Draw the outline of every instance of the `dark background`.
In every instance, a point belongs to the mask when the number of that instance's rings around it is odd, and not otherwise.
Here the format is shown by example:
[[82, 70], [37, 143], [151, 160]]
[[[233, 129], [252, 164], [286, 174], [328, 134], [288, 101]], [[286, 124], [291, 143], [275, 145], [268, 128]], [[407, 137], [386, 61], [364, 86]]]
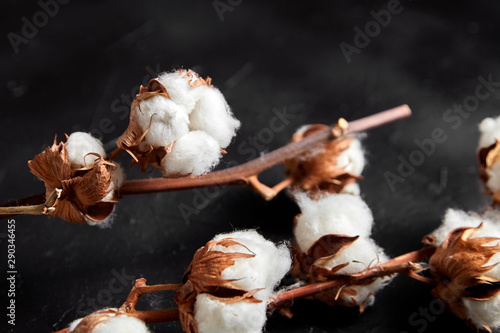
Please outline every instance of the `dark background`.
[[[232, 8], [219, 15], [212, 1], [70, 1], [15, 50], [7, 33], [22, 34], [24, 16], [30, 22], [43, 8], [34, 1], [4, 1], [1, 17], [3, 39], [0, 54], [0, 158], [0, 203], [43, 191], [43, 184], [30, 173], [26, 162], [52, 143], [54, 136], [82, 129], [102, 137], [109, 150], [127, 125], [127, 101], [154, 75], [149, 73], [188, 67], [213, 78], [213, 83], [222, 91], [242, 126], [219, 168], [230, 161], [245, 162], [251, 156], [237, 148], [269, 125], [275, 110], [289, 110], [296, 117], [257, 150], [272, 150], [286, 143], [296, 128], [305, 123], [333, 123], [339, 116], [352, 120], [405, 103], [410, 104], [414, 117], [369, 131], [364, 141], [368, 162], [361, 185], [362, 195], [373, 211], [376, 220], [373, 237], [392, 257], [421, 247], [420, 238], [435, 228], [448, 207], [470, 210], [481, 209], [488, 201], [482, 194], [475, 157], [479, 120], [498, 114], [500, 94], [496, 90], [454, 128], [442, 118], [447, 110], [475, 93], [479, 75], [499, 82], [499, 2], [462, 1], [437, 4], [429, 1], [401, 1], [402, 11], [347, 62], [339, 46], [343, 42], [354, 45], [355, 27], [363, 28], [374, 19], [370, 12], [387, 8], [387, 1], [354, 2], [339, 4], [329, 1], [306, 2], [276, 1], [222, 1]], [[126, 197], [118, 206], [113, 227], [108, 229], [78, 225], [44, 217], [16, 216], [17, 314], [15, 332], [50, 332], [64, 328], [74, 319], [101, 307], [122, 305], [134, 278], [146, 277], [151, 284], [179, 282], [196, 249], [220, 232], [256, 227], [265, 236], [276, 241], [291, 239], [293, 217], [299, 211], [284, 193], [268, 203], [246, 188], [220, 188], [208, 202], [199, 190]], [[268, 332], [469, 332], [457, 318], [435, 306], [428, 286], [400, 276], [377, 295], [376, 304], [360, 316], [356, 309], [332, 307], [310, 301], [296, 302], [293, 320], [271, 315], [266, 328]], [[447, 138], [408, 176], [391, 188], [385, 178], [388, 172], [398, 173], [398, 164], [418, 148], [414, 140], [429, 139], [434, 128], [442, 128]], [[167, 293], [147, 297], [140, 307], [169, 307], [174, 295]], [[264, 183], [273, 184], [282, 179], [282, 170], [276, 167], [261, 176]], [[2, 271], [6, 271], [6, 223], [0, 230]], [[151, 326], [153, 332], [181, 332], [178, 322]], [[181, 212], [182, 203], [198, 211], [187, 218]], [[127, 178], [152, 177], [160, 174], [141, 175], [134, 168]], [[429, 310], [431, 316], [425, 321], [419, 311]], [[122, 165], [128, 165], [130, 158], [121, 155]], [[123, 285], [115, 279], [116, 274], [123, 276]], [[4, 315], [0, 327], [7, 327]]]

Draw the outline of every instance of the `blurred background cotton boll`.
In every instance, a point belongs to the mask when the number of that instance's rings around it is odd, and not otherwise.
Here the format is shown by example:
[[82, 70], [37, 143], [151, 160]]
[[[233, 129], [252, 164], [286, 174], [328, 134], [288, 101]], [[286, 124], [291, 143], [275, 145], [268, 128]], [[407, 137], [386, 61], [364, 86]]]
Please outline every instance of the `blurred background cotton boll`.
[[[413, 109], [413, 117], [368, 131], [362, 142], [367, 161], [359, 182], [361, 196], [373, 212], [374, 223], [371, 237], [391, 257], [421, 248], [421, 238], [438, 227], [448, 207], [466, 211], [482, 209], [488, 202], [479, 179], [476, 154], [479, 137], [478, 124], [486, 117], [496, 118], [500, 113], [500, 30], [498, 26], [500, 3], [493, 1], [462, 1], [453, 3], [430, 1], [318, 1], [314, 2], [217, 0], [213, 1], [78, 1], [44, 0], [40, 1], [5, 1], [0, 15], [2, 42], [0, 49], [0, 157], [0, 203], [45, 191], [42, 184], [30, 173], [26, 162], [52, 144], [55, 133], [60, 140], [74, 131], [87, 132], [102, 140], [107, 153], [115, 148], [115, 140], [128, 126], [131, 103], [140, 88], [161, 73], [179, 69], [193, 69], [203, 78], [210, 76], [241, 125], [216, 169], [243, 163], [288, 143], [296, 129], [305, 124], [334, 123], [340, 116], [350, 121], [405, 103]], [[7, 326], [7, 332], [51, 332], [65, 327], [74, 320], [102, 308], [122, 305], [135, 279], [143, 276], [151, 283], [179, 283], [195, 251], [215, 234], [256, 227], [263, 236], [273, 241], [290, 240], [298, 207], [284, 192], [268, 203], [247, 188], [220, 187], [124, 197], [116, 206], [113, 227], [105, 229], [74, 225], [61, 220], [35, 216], [16, 216], [16, 327]], [[360, 316], [357, 308], [332, 308], [318, 301], [295, 301], [292, 320], [270, 314], [265, 329], [274, 333], [333, 332], [467, 332], [462, 321], [438, 306], [427, 285], [399, 276], [376, 295], [378, 301]], [[159, 169], [143, 175], [137, 166], [129, 170], [130, 156], [122, 153], [117, 161], [126, 169], [126, 179], [160, 177]], [[259, 180], [272, 186], [282, 179], [284, 171], [278, 166], [260, 175]], [[180, 323], [151, 324], [151, 332], [181, 332]], [[6, 260], [7, 223], [0, 224], [0, 252]], [[160, 306], [174, 306], [170, 293], [166, 293]]]

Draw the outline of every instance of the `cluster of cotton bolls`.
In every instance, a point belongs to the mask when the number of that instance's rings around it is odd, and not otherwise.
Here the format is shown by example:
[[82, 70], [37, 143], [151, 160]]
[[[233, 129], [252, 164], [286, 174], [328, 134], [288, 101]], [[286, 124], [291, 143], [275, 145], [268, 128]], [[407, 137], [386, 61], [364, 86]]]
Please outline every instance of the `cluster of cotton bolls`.
[[[459, 280], [459, 283], [467, 283], [466, 281], [486, 280], [485, 285], [490, 286], [500, 282], [500, 235], [500, 212], [489, 208], [484, 214], [470, 213], [450, 208], [446, 213], [441, 226], [426, 238], [434, 240], [434, 245], [450, 247], [454, 244], [446, 244], [445, 242], [452, 231], [464, 227], [477, 228], [481, 225], [470, 237], [460, 236], [460, 240], [464, 243], [459, 247], [454, 245], [454, 249], [461, 253], [446, 253], [447, 267], [432, 267], [433, 261], [431, 257], [431, 269], [440, 270], [444, 268], [449, 270], [453, 267], [460, 267], [452, 272], [457, 274], [446, 274], [446, 284], [453, 283], [454, 279]], [[469, 321], [479, 329], [486, 327], [493, 328], [500, 328], [500, 294], [486, 299], [478, 299], [472, 290], [474, 286], [463, 285], [463, 288], [470, 288], [467, 293], [468, 297], [458, 295], [457, 299], [445, 300], [451, 303], [450, 309], [454, 310], [454, 304], [459, 303], [465, 307], [465, 313], [455, 313], [460, 317]], [[480, 245], [466, 246], [475, 239]], [[468, 257], [474, 257], [473, 261], [463, 260]], [[484, 290], [479, 293], [484, 295]], [[463, 307], [455, 307], [460, 309]]]
[[[268, 302], [275, 288], [290, 268], [291, 258], [287, 244], [281, 244], [277, 246], [272, 242], [267, 240], [254, 230], [246, 230], [223, 234], [219, 234], [209, 243], [211, 247], [205, 250], [204, 256], [209, 256], [217, 262], [225, 262], [232, 261], [221, 271], [217, 270], [220, 287], [228, 288], [249, 293], [247, 297], [237, 298], [227, 298], [207, 292], [197, 292], [193, 312], [199, 333], [218, 333], [223, 332], [252, 333], [261, 332], [266, 322], [266, 315]], [[205, 267], [193, 259], [191, 271], [205, 271], [214, 273], [214, 265], [208, 263], [209, 267]], [[228, 256], [244, 254], [241, 258]], [[185, 332], [191, 332], [188, 328], [184, 327]]]
[[86, 317], [75, 320], [69, 325], [68, 333], [148, 333], [150, 332], [144, 322], [134, 317], [128, 316], [120, 312], [115, 308], [111, 308], [107, 309], [104, 309], [91, 314]]
[[[204, 79], [191, 70], [179, 70], [169, 73], [163, 73], [148, 86], [148, 91], [141, 91], [131, 109], [131, 124], [124, 138], [132, 133], [142, 141], [135, 147], [141, 152], [146, 152], [159, 148], [164, 148], [167, 153], [158, 157], [161, 161], [156, 167], [161, 168], [165, 176], [200, 175], [210, 171], [218, 162], [222, 155], [223, 151], [230, 143], [240, 125], [239, 121], [235, 119], [222, 93], [216, 88], [212, 86], [210, 78]], [[130, 148], [119, 139], [118, 145], [130, 150]], [[134, 126], [140, 126], [133, 131]]]
[[[294, 231], [295, 238], [300, 252], [305, 254], [321, 238], [328, 235], [337, 235], [357, 237], [352, 243], [326, 259], [317, 261], [312, 265], [318, 265], [328, 270], [341, 267], [335, 274], [342, 275], [360, 273], [373, 265], [385, 262], [388, 258], [380, 247], [370, 237], [373, 221], [373, 217], [371, 211], [364, 201], [358, 196], [347, 194], [332, 194], [323, 196], [317, 200], [313, 200], [304, 193], [295, 196], [301, 211], [296, 220]], [[374, 301], [374, 294], [386, 285], [389, 280], [388, 276], [374, 280], [369, 284], [349, 287], [349, 293], [340, 293], [340, 299], [323, 300], [330, 304], [336, 304], [348, 306], [358, 306], [362, 309], [366, 306], [372, 305]]]
[[485, 118], [480, 124], [479, 128], [481, 133], [478, 148], [480, 152], [479, 157], [485, 183], [486, 186], [496, 200], [500, 200], [500, 158], [499, 153], [500, 147], [496, 140], [500, 140], [500, 117], [494, 118]]

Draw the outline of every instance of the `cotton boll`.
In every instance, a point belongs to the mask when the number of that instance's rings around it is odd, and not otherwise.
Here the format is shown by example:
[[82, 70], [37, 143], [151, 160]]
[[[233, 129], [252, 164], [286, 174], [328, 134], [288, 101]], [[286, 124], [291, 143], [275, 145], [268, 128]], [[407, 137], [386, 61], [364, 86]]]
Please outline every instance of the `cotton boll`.
[[266, 320], [266, 310], [267, 302], [254, 303], [242, 302], [227, 303], [207, 294], [199, 294], [196, 299], [194, 311], [194, 317], [198, 324], [198, 329], [200, 333], [257, 333], [261, 332]]
[[98, 325], [91, 333], [148, 333], [149, 331], [147, 327], [144, 322], [138, 319], [133, 317], [123, 316], [110, 317], [108, 321]]
[[168, 146], [185, 134], [189, 132], [188, 124], [189, 122], [187, 111], [184, 107], [163, 96], [155, 96], [140, 102], [140, 107], [136, 106], [134, 110], [137, 122], [143, 131], [147, 133], [145, 137], [145, 143], [155, 147]]
[[188, 76], [188, 71], [183, 70], [161, 74], [158, 78], [158, 80], [166, 89], [172, 101], [179, 105], [183, 106], [189, 113], [194, 109], [197, 102], [205, 92], [211, 89], [208, 85], [202, 85], [195, 87], [190, 86], [200, 77], [195, 73], [190, 71]]
[[115, 192], [121, 187], [125, 178], [125, 174], [123, 169], [120, 165], [116, 164], [116, 167], [113, 173], [113, 179], [110, 184], [108, 188], [109, 193], [100, 201], [108, 201], [113, 200], [115, 196]]
[[277, 246], [272, 242], [267, 240], [254, 230], [249, 230], [217, 235], [213, 240], [220, 240], [226, 238], [230, 238], [234, 239], [243, 246], [236, 245], [228, 247], [217, 246], [213, 249], [225, 253], [239, 252], [243, 253], [256, 254], [251, 258], [241, 258], [235, 259], [235, 264], [225, 269], [222, 273], [222, 279], [238, 279], [232, 283], [238, 288], [250, 291], [256, 289], [264, 289], [257, 292], [254, 297], [263, 301], [266, 303], [275, 287], [289, 270], [291, 265], [291, 257], [288, 247], [284, 244]]
[[347, 172], [356, 175], [360, 175], [364, 169], [365, 163], [364, 151], [363, 151], [360, 140], [354, 138], [347, 149], [340, 153], [337, 159], [337, 163], [336, 168], [343, 169]]
[[479, 128], [481, 134], [479, 142], [479, 148], [483, 148], [491, 145], [495, 143], [496, 138], [500, 138], [500, 117], [494, 118], [496, 119], [490, 118], [486, 118], [480, 123]]
[[217, 164], [221, 157], [221, 150], [216, 140], [206, 133], [202, 131], [193, 131], [179, 138], [175, 143], [170, 153], [167, 154], [163, 162], [163, 167], [166, 174], [178, 174], [185, 175], [190, 174], [197, 175], [201, 175], [210, 171]]
[[189, 128], [192, 130], [200, 130], [204, 131], [216, 139], [220, 146], [220, 147], [225, 148], [229, 145], [237, 130], [240, 126], [240, 122], [234, 117], [222, 93], [217, 88], [211, 88], [201, 97], [190, 116], [190, 123]]
[[372, 306], [375, 301], [375, 294], [379, 291], [385, 287], [390, 280], [390, 277], [382, 277], [384, 278], [379, 278], [370, 284], [361, 286], [356, 285], [348, 287], [354, 289], [358, 294], [354, 296], [346, 296], [342, 297], [343, 304], [354, 306], [364, 304], [365, 307]]
[[332, 234], [342, 234], [352, 236], [368, 237], [371, 233], [371, 229], [373, 222], [373, 217], [371, 211], [364, 201], [359, 196], [355, 196], [348, 194], [334, 194], [325, 196], [316, 201], [311, 199], [304, 193], [300, 193], [295, 196], [302, 213], [297, 219], [297, 222], [294, 230], [295, 238], [302, 252], [306, 252], [318, 239], [325, 235]]
[[500, 295], [499, 295], [489, 300], [483, 301], [479, 301], [471, 299], [465, 298], [463, 300], [469, 318], [476, 327], [480, 329], [483, 325], [487, 325], [492, 329], [500, 325]]
[[68, 138], [65, 145], [68, 156], [71, 162], [75, 167], [80, 168], [93, 164], [95, 160], [100, 158], [89, 153], [97, 154], [103, 158], [107, 157], [102, 142], [94, 137], [88, 133], [80, 132], [73, 132]]

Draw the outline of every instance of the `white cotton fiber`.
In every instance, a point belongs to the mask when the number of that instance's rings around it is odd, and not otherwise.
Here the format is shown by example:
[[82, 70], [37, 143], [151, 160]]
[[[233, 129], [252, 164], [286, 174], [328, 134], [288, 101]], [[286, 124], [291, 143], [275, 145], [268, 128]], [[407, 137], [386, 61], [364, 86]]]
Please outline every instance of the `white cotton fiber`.
[[306, 252], [320, 237], [330, 234], [342, 234], [352, 236], [368, 237], [371, 233], [371, 229], [373, 222], [373, 217], [371, 211], [361, 197], [348, 194], [333, 194], [322, 197], [318, 200], [312, 200], [304, 193], [297, 193], [295, 197], [302, 213], [298, 218], [294, 231], [296, 240], [302, 252]]
[[166, 89], [170, 97], [173, 102], [184, 107], [189, 113], [193, 111], [195, 105], [204, 93], [212, 88], [206, 85], [202, 85], [195, 87], [190, 86], [200, 77], [197, 74], [191, 71], [189, 76], [187, 70], [181, 70], [168, 73], [164, 73], [159, 76], [158, 80]]
[[196, 105], [193, 111], [190, 115], [190, 124], [189, 126], [191, 130], [203, 130], [217, 140], [221, 148], [226, 148], [230, 143], [240, 125], [239, 121], [235, 119], [222, 93], [217, 88], [211, 88], [205, 92]]
[[491, 145], [495, 143], [496, 138], [500, 139], [500, 117], [494, 118], [486, 118], [480, 123], [479, 127], [480, 133], [479, 148], [483, 148]]
[[81, 168], [87, 166], [92, 165], [98, 157], [88, 153], [93, 153], [97, 154], [103, 158], [106, 158], [106, 153], [103, 146], [102, 142], [94, 137], [88, 133], [80, 132], [73, 132], [68, 138], [65, 145], [68, 156], [72, 164], [77, 168]]
[[343, 187], [340, 193], [353, 195], [355, 196], [359, 196], [360, 194], [360, 189], [359, 184], [355, 183], [350, 183]]
[[143, 132], [148, 131], [145, 137], [145, 143], [154, 146], [152, 147], [168, 146], [183, 135], [189, 132], [188, 125], [189, 121], [186, 109], [182, 106], [175, 103], [171, 100], [162, 96], [155, 96], [140, 102], [140, 109], [138, 105], [133, 111], [136, 113], [136, 119]]
[[116, 191], [120, 188], [123, 183], [125, 176], [124, 170], [123, 169], [120, 165], [116, 164], [116, 167], [113, 173], [113, 179], [110, 183], [110, 184], [108, 188], [109, 193], [100, 201], [109, 201], [114, 199]]
[[96, 327], [91, 333], [148, 333], [149, 331], [145, 323], [138, 319], [133, 317], [123, 316], [114, 316], [116, 317], [111, 317], [108, 321], [101, 324]]
[[198, 324], [198, 329], [200, 333], [261, 333], [266, 320], [266, 312], [267, 302], [255, 303], [241, 302], [227, 303], [219, 300], [207, 294], [199, 294], [196, 299], [194, 311], [194, 317]]
[[275, 287], [289, 270], [291, 265], [291, 256], [288, 247], [284, 244], [277, 246], [272, 242], [267, 240], [254, 230], [247, 230], [217, 235], [213, 240], [220, 240], [226, 238], [232, 238], [244, 246], [237, 245], [226, 248], [222, 246], [217, 246], [213, 249], [215, 250], [227, 253], [238, 252], [252, 254], [256, 255], [251, 258], [239, 258], [235, 260], [235, 264], [225, 269], [222, 273], [222, 279], [239, 279], [233, 283], [237, 288], [247, 290], [262, 289], [254, 295], [255, 298], [263, 300], [265, 304], [271, 295]]
[[[84, 318], [87, 323], [91, 322], [94, 319], [101, 322], [89, 333], [150, 333], [144, 322], [134, 317], [122, 315], [117, 316], [116, 313], [117, 309], [112, 308], [110, 313], [98, 313], [102, 311], [91, 314], [87, 317], [78, 319], [72, 322], [69, 327], [69, 333], [77, 331], [80, 331], [79, 324]], [[101, 320], [104, 316], [107, 320]]]
[[340, 153], [337, 159], [337, 168], [342, 169], [349, 173], [356, 175], [361, 175], [365, 165], [365, 158], [361, 143], [359, 139], [355, 138], [350, 142], [349, 147], [345, 150]]
[[500, 295], [486, 301], [479, 301], [466, 298], [462, 299], [467, 310], [467, 314], [474, 325], [478, 328], [482, 328], [483, 325], [487, 325], [492, 329], [500, 325]]
[[167, 174], [179, 174], [183, 175], [192, 174], [197, 176], [209, 172], [218, 162], [221, 157], [221, 150], [217, 142], [209, 135], [202, 131], [193, 131], [179, 138], [173, 146], [171, 152], [167, 154], [163, 161], [163, 168]]

